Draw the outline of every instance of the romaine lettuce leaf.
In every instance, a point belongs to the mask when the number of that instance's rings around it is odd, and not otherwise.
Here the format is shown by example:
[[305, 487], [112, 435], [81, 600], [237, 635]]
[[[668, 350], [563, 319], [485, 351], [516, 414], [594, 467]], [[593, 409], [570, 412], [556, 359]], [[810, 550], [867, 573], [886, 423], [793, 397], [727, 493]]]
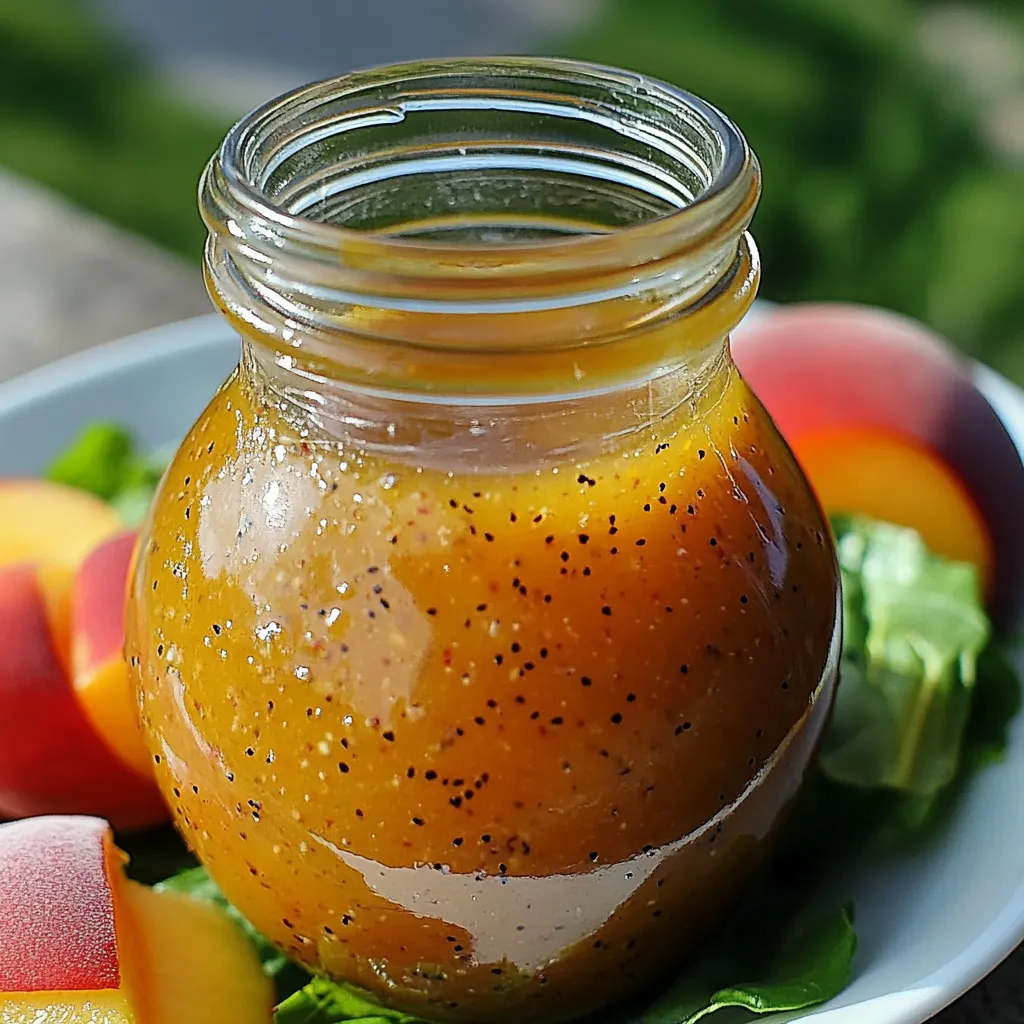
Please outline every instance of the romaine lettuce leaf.
[[382, 1007], [355, 987], [317, 978], [295, 993], [278, 1006], [275, 1016], [275, 1024], [341, 1024], [348, 1021], [357, 1024], [425, 1024], [419, 1018]]
[[[727, 1015], [731, 1019], [750, 1020], [749, 1015], [800, 1010], [828, 1001], [843, 991], [849, 983], [857, 941], [853, 925], [853, 906], [849, 904], [779, 942], [789, 929], [785, 922], [761, 915], [753, 919], [740, 918], [747, 933], [746, 942], [739, 941], [735, 926], [700, 960], [640, 1015], [624, 1017], [622, 1024], [692, 1024], [712, 1014], [733, 1008], [749, 1013]], [[715, 978], [744, 977], [743, 970], [753, 970], [752, 980], [722, 984]], [[758, 941], [750, 943], [751, 929], [759, 930]], [[736, 954], [746, 946], [747, 964]]]
[[984, 611], [976, 567], [931, 554], [915, 531], [862, 518], [851, 518], [835, 523], [844, 597], [844, 639], [841, 674], [832, 721], [821, 755], [821, 771], [838, 783], [869, 788], [889, 788], [928, 799], [954, 780], [977, 675], [978, 658], [990, 637], [990, 624]]
[[163, 451], [150, 455], [140, 454], [133, 436], [122, 425], [106, 422], [95, 422], [86, 426], [65, 451], [54, 460], [46, 474], [47, 478], [90, 493], [114, 505], [127, 526], [138, 526], [143, 519], [169, 460], [169, 453]]

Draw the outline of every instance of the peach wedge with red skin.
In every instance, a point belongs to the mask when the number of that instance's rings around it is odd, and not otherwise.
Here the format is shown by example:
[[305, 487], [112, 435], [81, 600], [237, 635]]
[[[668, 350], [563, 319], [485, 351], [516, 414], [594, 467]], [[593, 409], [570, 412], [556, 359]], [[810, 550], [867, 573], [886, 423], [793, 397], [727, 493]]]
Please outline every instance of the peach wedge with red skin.
[[76, 569], [93, 549], [110, 537], [123, 531], [124, 527], [115, 511], [97, 498], [64, 485], [37, 479], [0, 479], [0, 566], [38, 561], [72, 570]]
[[60, 649], [62, 633], [67, 631], [72, 575], [64, 570], [26, 565], [0, 569], [0, 622], [4, 623], [6, 639], [0, 646], [0, 816], [10, 818], [52, 813], [102, 814], [123, 829], [141, 828], [164, 821], [169, 814], [154, 782], [126, 768], [95, 732], [78, 703]]
[[73, 591], [71, 619], [72, 645], [72, 675], [76, 694], [88, 719], [107, 744], [132, 771], [145, 778], [152, 778], [152, 762], [143, 739], [124, 655], [124, 620], [128, 574], [138, 534], [129, 532], [120, 534], [97, 547], [85, 560], [78, 572]]
[[[60, 581], [73, 576], [81, 564], [95, 548], [124, 529], [115, 511], [105, 503], [86, 493], [45, 480], [13, 478], [0, 481], [0, 590], [3, 586], [5, 573], [13, 567], [19, 573], [25, 565], [46, 568], [39, 570], [53, 580], [53, 586], [43, 587], [49, 592], [60, 587]], [[59, 656], [66, 661], [70, 651], [70, 605], [64, 602], [59, 615], [51, 623]]]
[[105, 821], [86, 817], [42, 817], [0, 826], [0, 1020], [7, 1024], [36, 1024], [41, 1020], [58, 1020], [65, 1024], [220, 1024], [270, 1024], [273, 992], [248, 941], [218, 909], [174, 893], [158, 893], [126, 878], [123, 858]]
[[89, 495], [45, 480], [0, 480], [0, 620], [4, 628], [4, 641], [0, 646], [0, 818], [57, 813], [101, 814], [120, 828], [142, 827], [166, 820], [167, 810], [153, 782], [124, 766], [92, 728], [75, 697], [70, 677], [72, 637], [71, 594], [78, 568], [92, 551], [125, 529], [111, 508]]
[[735, 334], [731, 350], [741, 373], [766, 407], [802, 465], [828, 513], [861, 513], [916, 528], [934, 551], [980, 565], [993, 615], [1003, 625], [1018, 621], [1024, 605], [1024, 467], [1012, 439], [953, 348], [916, 321], [880, 309], [839, 303], [781, 306]]

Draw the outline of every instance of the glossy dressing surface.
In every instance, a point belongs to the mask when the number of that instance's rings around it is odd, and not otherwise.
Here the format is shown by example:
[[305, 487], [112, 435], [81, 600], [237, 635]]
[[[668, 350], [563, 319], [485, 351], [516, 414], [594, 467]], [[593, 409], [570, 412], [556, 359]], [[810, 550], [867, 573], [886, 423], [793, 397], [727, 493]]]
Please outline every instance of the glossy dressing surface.
[[686, 402], [589, 452], [552, 453], [532, 467], [497, 472], [484, 460], [447, 468], [444, 454], [366, 448], [348, 437], [307, 429], [243, 367], [218, 394], [185, 442], [165, 481], [135, 577], [128, 641], [157, 770], [184, 832], [234, 903], [266, 934], [307, 964], [360, 984], [415, 1013], [472, 1020], [552, 1020], [578, 1015], [632, 989], [676, 963], [711, 926], [762, 856], [771, 827], [800, 782], [824, 723], [835, 671], [837, 587], [833, 552], [817, 504], [767, 417], [726, 358], [716, 372], [714, 393], [698, 408]]

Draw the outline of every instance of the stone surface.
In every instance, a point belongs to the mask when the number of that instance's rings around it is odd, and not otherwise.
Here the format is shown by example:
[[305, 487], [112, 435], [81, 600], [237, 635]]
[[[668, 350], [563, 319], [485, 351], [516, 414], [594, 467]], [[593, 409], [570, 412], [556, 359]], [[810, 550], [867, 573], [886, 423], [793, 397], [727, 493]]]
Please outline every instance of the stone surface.
[[1018, 947], [1017, 951], [1013, 954], [992, 974], [958, 1001], [944, 1013], [935, 1018], [935, 1024], [1024, 1024], [1024, 947]]
[[7, 378], [77, 350], [153, 326], [211, 311], [198, 267], [190, 267], [177, 258], [82, 211], [49, 192], [5, 172], [0, 172], [0, 351], [0, 379]]

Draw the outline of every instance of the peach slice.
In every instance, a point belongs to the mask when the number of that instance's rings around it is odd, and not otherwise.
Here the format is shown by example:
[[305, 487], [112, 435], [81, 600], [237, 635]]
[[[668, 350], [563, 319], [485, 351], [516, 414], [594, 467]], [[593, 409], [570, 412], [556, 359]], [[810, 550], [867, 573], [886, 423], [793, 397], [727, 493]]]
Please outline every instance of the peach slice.
[[110, 838], [107, 823], [93, 818], [41, 818], [0, 826], [0, 920], [5, 933], [0, 945], [0, 1021], [37, 1020], [36, 1014], [45, 1007], [87, 1007], [98, 1020], [129, 1021], [131, 1008], [122, 984], [122, 969], [117, 933], [117, 915], [110, 879], [120, 873], [119, 856]]
[[217, 909], [177, 894], [155, 892], [127, 879], [123, 871], [124, 857], [114, 844], [108, 825], [97, 818], [45, 817], [0, 826], [0, 926], [5, 931], [0, 946], [0, 1023], [35, 1024], [42, 1020], [73, 1024], [196, 1024], [268, 1024], [272, 1014], [272, 988], [245, 936]]
[[153, 763], [143, 739], [124, 655], [124, 620], [128, 574], [138, 534], [130, 532], [120, 534], [97, 547], [84, 561], [76, 577], [72, 601], [72, 676], [76, 694], [86, 715], [98, 733], [128, 767], [143, 777], [151, 778]]
[[877, 431], [851, 429], [825, 432], [800, 438], [793, 446], [794, 452], [811, 481], [824, 508], [831, 513], [860, 513], [877, 519], [916, 528], [930, 549], [946, 557], [976, 564], [986, 584], [992, 584], [993, 552], [985, 522], [963, 484], [947, 466], [926, 449], [907, 439]]
[[[1024, 607], [1024, 465], [1011, 437], [951, 346], [918, 322], [881, 309], [847, 304], [807, 304], [779, 307], [735, 334], [731, 348], [738, 367], [800, 459], [829, 511], [858, 511], [886, 515], [916, 529], [951, 554], [971, 558], [991, 574], [989, 594], [994, 616], [1004, 623], [1016, 623]], [[864, 507], [835, 509], [830, 497], [839, 486], [845, 488], [844, 505], [855, 497]], [[880, 461], [873, 486], [869, 462], [873, 457]], [[845, 484], [838, 478], [848, 471], [857, 478]], [[857, 455], [851, 447], [863, 443], [868, 449]], [[978, 537], [979, 523], [986, 537]]]
[[0, 566], [39, 561], [73, 570], [98, 545], [124, 528], [116, 512], [108, 505], [87, 493], [44, 480], [30, 479], [7, 479], [0, 482]]
[[65, 654], [73, 576], [66, 568], [23, 565], [0, 568], [0, 620], [4, 625], [4, 639], [0, 646], [0, 817], [17, 817], [54, 813], [102, 814], [120, 828], [139, 828], [165, 821], [169, 813], [154, 783], [127, 769], [98, 736], [81, 710], [68, 675]]
[[272, 1018], [273, 991], [246, 936], [218, 908], [175, 892], [157, 892], [140, 884], [127, 882], [124, 902], [142, 937], [145, 965], [143, 973], [146, 983], [138, 1017], [139, 1024], [183, 1024], [222, 1024], [229, 1021], [239, 1024], [265, 1023]]

